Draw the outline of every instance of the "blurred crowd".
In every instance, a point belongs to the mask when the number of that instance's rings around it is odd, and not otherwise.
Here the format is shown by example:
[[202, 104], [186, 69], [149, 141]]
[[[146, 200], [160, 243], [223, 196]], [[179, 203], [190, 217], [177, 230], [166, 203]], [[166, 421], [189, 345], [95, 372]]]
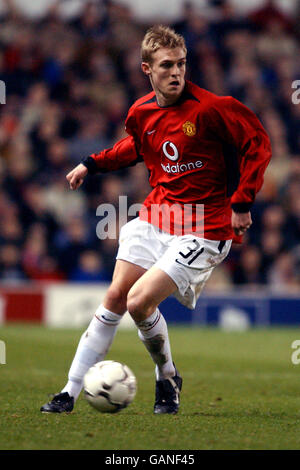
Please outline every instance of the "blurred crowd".
[[[81, 189], [75, 192], [69, 190], [65, 176], [83, 157], [111, 146], [125, 135], [124, 122], [129, 107], [135, 99], [150, 91], [149, 83], [140, 70], [140, 44], [148, 24], [137, 20], [132, 11], [126, 4], [111, 0], [87, 1], [79, 15], [67, 20], [60, 17], [54, 7], [44, 17], [34, 21], [27, 19], [8, 2], [8, 8], [0, 19], [0, 79], [6, 83], [6, 104], [0, 104], [0, 282], [31, 280], [96, 282], [111, 280], [118, 240], [111, 237], [102, 240], [97, 237], [96, 228], [99, 219], [96, 210], [101, 203], [113, 203], [118, 209], [119, 195], [128, 195], [128, 204], [141, 203], [149, 192], [148, 174], [142, 163], [128, 169], [110, 174], [87, 177]], [[267, 130], [272, 143], [273, 157], [266, 173], [264, 185], [252, 210], [253, 224], [246, 236], [242, 246], [235, 245], [226, 261], [215, 272], [208, 284], [209, 289], [226, 289], [237, 285], [248, 290], [260, 286], [279, 292], [298, 292], [300, 285], [300, 93], [291, 85], [300, 78], [300, 9], [289, 16], [269, 0], [247, 15], [237, 14], [231, 3], [224, 0], [208, 0], [210, 15], [204, 14], [191, 3], [185, 4], [181, 20], [171, 25], [185, 37], [188, 49], [188, 78], [200, 86], [217, 94], [234, 96], [255, 112]]]

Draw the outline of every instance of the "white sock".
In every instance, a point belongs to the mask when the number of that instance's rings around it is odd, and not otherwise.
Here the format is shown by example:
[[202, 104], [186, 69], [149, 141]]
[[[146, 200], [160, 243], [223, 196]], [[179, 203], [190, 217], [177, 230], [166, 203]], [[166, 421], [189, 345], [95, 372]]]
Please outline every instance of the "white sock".
[[145, 345], [156, 365], [155, 371], [157, 380], [166, 379], [175, 375], [175, 370], [172, 358], [170, 344], [168, 334], [167, 324], [163, 316], [157, 308], [153, 314], [144, 321], [136, 323], [138, 330], [138, 334], [140, 338]]
[[82, 335], [75, 355], [68, 374], [68, 382], [61, 392], [68, 392], [76, 401], [81, 391], [83, 382], [83, 378], [88, 369], [96, 363], [103, 360], [107, 353], [115, 335], [119, 323], [122, 317], [104, 308], [104, 306], [100, 305], [87, 329]]

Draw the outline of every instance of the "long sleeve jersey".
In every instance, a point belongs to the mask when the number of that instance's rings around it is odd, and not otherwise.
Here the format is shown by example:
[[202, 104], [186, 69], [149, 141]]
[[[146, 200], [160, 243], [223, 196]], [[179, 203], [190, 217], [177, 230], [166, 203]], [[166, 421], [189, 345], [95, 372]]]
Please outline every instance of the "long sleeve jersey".
[[[140, 212], [140, 218], [145, 219], [147, 210], [153, 205], [204, 205], [204, 239], [225, 240], [234, 238], [231, 222], [232, 209], [236, 212], [248, 212], [263, 183], [263, 175], [271, 157], [271, 146], [266, 132], [255, 114], [240, 102], [230, 96], [220, 97], [187, 81], [182, 94], [176, 103], [167, 107], [159, 107], [154, 91], [137, 100], [130, 109], [126, 121], [126, 130], [129, 135], [115, 144], [112, 148], [106, 149], [83, 160], [90, 173], [105, 172], [112, 171], [131, 166], [143, 160], [149, 171], [149, 183], [153, 189], [144, 202], [145, 210]], [[169, 232], [174, 234], [174, 228], [171, 223]]]

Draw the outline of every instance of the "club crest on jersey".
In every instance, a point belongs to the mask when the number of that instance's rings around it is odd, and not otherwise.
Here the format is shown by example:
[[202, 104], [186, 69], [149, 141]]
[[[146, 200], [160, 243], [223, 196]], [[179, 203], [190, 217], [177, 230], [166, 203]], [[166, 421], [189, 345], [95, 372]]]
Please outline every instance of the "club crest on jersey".
[[190, 137], [194, 136], [196, 133], [196, 128], [195, 124], [190, 121], [186, 121], [183, 125], [182, 127], [184, 134]]

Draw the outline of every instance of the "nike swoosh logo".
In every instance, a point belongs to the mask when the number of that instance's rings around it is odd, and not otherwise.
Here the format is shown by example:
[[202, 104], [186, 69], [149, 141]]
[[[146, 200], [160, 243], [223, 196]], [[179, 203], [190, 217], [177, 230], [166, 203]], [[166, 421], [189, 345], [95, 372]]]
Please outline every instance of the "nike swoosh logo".
[[195, 267], [191, 265], [185, 264], [181, 262], [177, 259], [174, 261], [181, 265], [188, 268], [197, 270], [200, 268], [196, 267]]
[[151, 130], [153, 131], [147, 131], [147, 134], [150, 135], [154, 133], [155, 132], [157, 131], [155, 130]]
[[174, 261], [177, 262], [177, 263], [182, 265], [186, 267], [190, 267], [188, 265], [181, 262], [177, 259]]
[[119, 320], [114, 319], [110, 319], [108, 318], [103, 315], [101, 315], [102, 318], [109, 322], [116, 322]]

